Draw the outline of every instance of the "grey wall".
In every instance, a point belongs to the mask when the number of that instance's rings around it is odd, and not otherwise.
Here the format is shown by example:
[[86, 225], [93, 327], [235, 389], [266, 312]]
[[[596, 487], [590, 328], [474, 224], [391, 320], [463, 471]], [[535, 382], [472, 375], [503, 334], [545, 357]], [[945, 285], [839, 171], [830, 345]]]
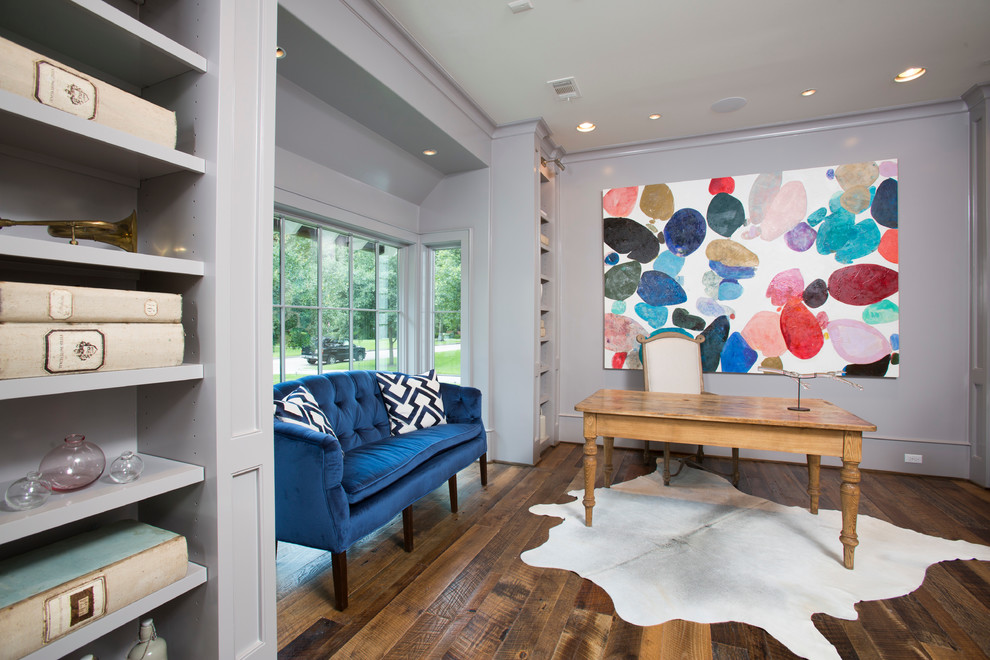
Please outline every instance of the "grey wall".
[[[642, 389], [642, 372], [603, 369], [601, 196], [603, 189], [889, 158], [899, 159], [900, 307], [901, 367], [897, 379], [859, 379], [863, 392], [826, 379], [812, 381], [807, 396], [826, 399], [876, 424], [879, 430], [864, 441], [863, 467], [968, 477], [968, 427], [969, 266], [968, 262], [969, 122], [965, 106], [959, 102], [769, 130], [697, 138], [632, 149], [583, 153], [565, 158], [566, 170], [559, 178], [562, 249], [560, 280], [562, 330], [560, 369], [560, 438], [577, 442], [582, 440], [581, 419], [573, 410], [576, 403], [599, 388]], [[762, 375], [708, 374], [705, 388], [715, 393], [794, 397], [796, 389], [789, 379]], [[922, 466], [905, 464], [903, 453], [923, 454]], [[796, 461], [793, 455], [760, 453], [761, 457]]]

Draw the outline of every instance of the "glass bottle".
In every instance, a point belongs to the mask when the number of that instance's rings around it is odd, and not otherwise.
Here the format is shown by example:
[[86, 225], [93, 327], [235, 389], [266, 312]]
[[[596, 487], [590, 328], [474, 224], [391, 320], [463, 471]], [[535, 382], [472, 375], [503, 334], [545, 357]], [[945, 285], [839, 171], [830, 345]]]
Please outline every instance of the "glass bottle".
[[97, 445], [85, 440], [85, 435], [73, 434], [66, 437], [63, 444], [47, 453], [42, 459], [39, 470], [55, 491], [72, 491], [88, 485], [101, 476], [106, 465], [105, 455]]
[[118, 483], [128, 483], [137, 479], [142, 473], [144, 466], [144, 462], [138, 455], [131, 451], [125, 451], [116, 459], [112, 463], [110, 469], [110, 476], [112, 480]]
[[43, 478], [41, 472], [33, 471], [27, 473], [26, 477], [20, 479], [12, 483], [5, 492], [5, 501], [7, 505], [16, 510], [29, 510], [43, 505], [51, 494], [52, 490], [50, 486]]

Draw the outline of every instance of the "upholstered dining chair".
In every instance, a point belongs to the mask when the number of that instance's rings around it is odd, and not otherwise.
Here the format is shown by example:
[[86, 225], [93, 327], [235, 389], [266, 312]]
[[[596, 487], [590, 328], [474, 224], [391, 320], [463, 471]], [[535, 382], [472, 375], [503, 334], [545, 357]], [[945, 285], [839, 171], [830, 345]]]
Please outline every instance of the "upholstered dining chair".
[[[648, 337], [641, 335], [636, 340], [641, 344], [645, 391], [687, 394], [705, 394], [700, 345], [706, 339], [701, 335], [694, 337], [678, 330], [665, 330]], [[671, 442], [663, 441], [664, 469], [663, 476], [665, 485], [669, 485], [670, 477], [678, 475], [685, 463], [730, 478], [734, 486], [739, 484], [738, 462], [739, 448], [732, 448], [733, 469], [731, 475], [719, 472], [703, 464], [704, 456], [703, 444], [698, 444], [694, 460], [681, 458], [676, 471], [671, 474]], [[649, 441], [645, 441], [644, 460], [649, 460]]]

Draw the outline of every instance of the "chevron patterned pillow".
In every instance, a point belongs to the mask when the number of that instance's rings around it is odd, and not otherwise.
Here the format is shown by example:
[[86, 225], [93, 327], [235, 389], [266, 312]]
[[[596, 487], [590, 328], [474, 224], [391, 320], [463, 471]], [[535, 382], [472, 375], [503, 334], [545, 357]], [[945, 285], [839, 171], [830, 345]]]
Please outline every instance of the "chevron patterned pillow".
[[336, 436], [327, 417], [320, 408], [309, 390], [304, 386], [299, 386], [283, 399], [274, 401], [275, 411], [275, 417], [281, 421], [294, 424], [327, 434]]
[[409, 375], [398, 373], [375, 372], [383, 396], [388, 414], [392, 435], [397, 435], [432, 426], [446, 423], [439, 381], [432, 369], [424, 375]]

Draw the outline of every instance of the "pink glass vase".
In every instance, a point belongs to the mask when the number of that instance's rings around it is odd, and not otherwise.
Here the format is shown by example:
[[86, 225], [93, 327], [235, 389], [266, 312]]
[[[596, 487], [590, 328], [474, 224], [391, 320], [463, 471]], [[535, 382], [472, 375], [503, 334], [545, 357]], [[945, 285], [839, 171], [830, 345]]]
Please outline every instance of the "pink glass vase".
[[73, 434], [66, 437], [63, 444], [47, 453], [42, 459], [39, 470], [55, 491], [69, 491], [78, 489], [89, 485], [101, 476], [106, 464], [104, 452], [95, 444], [85, 440], [85, 435]]

